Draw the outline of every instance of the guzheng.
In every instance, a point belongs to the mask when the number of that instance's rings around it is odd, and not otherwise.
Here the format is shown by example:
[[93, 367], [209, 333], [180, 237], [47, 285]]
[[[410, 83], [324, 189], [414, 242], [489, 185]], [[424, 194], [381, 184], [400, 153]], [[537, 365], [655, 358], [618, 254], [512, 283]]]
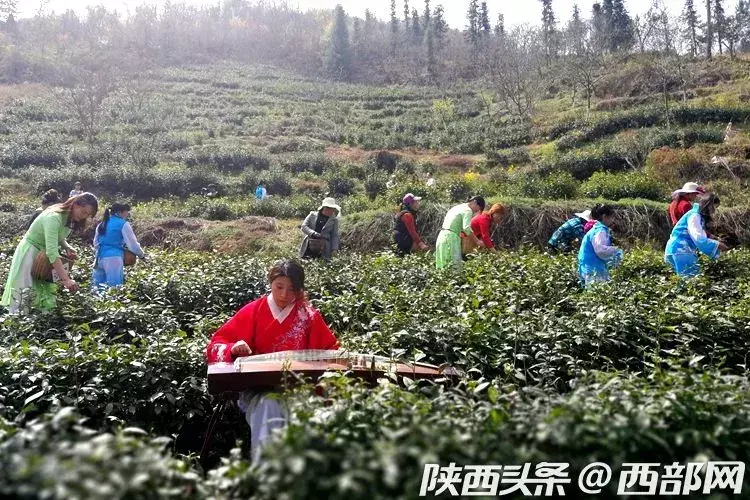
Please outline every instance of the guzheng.
[[371, 384], [388, 373], [413, 379], [436, 379], [447, 378], [454, 379], [460, 377], [460, 372], [453, 367], [442, 367], [418, 362], [410, 363], [386, 357], [352, 352], [344, 350], [297, 350], [250, 356], [237, 358], [233, 363], [216, 363], [208, 365], [208, 390], [210, 394], [218, 394], [228, 392], [240, 392], [252, 389], [257, 390], [278, 388], [286, 381], [294, 382], [295, 378], [292, 373], [316, 380], [322, 374], [333, 371], [346, 372]]

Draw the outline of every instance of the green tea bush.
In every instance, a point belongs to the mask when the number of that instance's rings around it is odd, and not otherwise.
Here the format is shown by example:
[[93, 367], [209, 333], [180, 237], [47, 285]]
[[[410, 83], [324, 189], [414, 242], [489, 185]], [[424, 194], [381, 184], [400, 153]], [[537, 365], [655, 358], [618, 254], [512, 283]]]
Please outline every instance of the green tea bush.
[[584, 195], [591, 198], [603, 198], [611, 200], [618, 200], [624, 198], [639, 198], [655, 200], [664, 200], [669, 190], [657, 180], [641, 171], [636, 172], [617, 173], [605, 172], [596, 172], [581, 185], [580, 192]]
[[171, 457], [167, 451], [168, 438], [149, 439], [144, 431], [132, 427], [119, 430], [113, 433], [102, 433], [86, 427], [86, 421], [77, 416], [72, 408], [65, 408], [47, 418], [41, 418], [30, 423], [25, 429], [5, 435], [0, 431], [0, 494], [11, 498], [79, 498], [106, 499], [114, 497], [137, 498], [203, 498], [206, 492], [201, 488], [201, 478], [187, 460]]
[[508, 149], [491, 151], [487, 153], [488, 163], [506, 167], [513, 165], [522, 165], [530, 162], [531, 158], [525, 147], [517, 147]]
[[[257, 183], [263, 182], [266, 186], [268, 193], [272, 195], [284, 196], [288, 196], [292, 194], [292, 186], [289, 175], [279, 170], [269, 170], [260, 173], [257, 177]], [[255, 191], [256, 186], [252, 186], [252, 192]]]
[[107, 166], [95, 170], [79, 167], [68, 167], [54, 170], [38, 169], [25, 169], [21, 175], [39, 194], [52, 188], [64, 191], [76, 181], [80, 180], [86, 189], [99, 195], [118, 196], [125, 196], [140, 200], [174, 195], [183, 197], [192, 194], [201, 193], [202, 189], [212, 184], [221, 185], [221, 180], [216, 173], [202, 169], [181, 170], [177, 169], [151, 170], [143, 170], [131, 167], [115, 166]]
[[448, 197], [451, 202], [463, 202], [473, 195], [473, 190], [471, 185], [465, 179], [458, 177], [454, 177], [448, 182], [447, 191]]
[[366, 178], [363, 185], [365, 192], [370, 199], [374, 200], [377, 196], [385, 193], [387, 189], [387, 179], [386, 175], [377, 173], [370, 173]]
[[307, 152], [303, 153], [298, 153], [286, 156], [279, 159], [279, 165], [284, 170], [296, 174], [304, 172], [310, 172], [316, 175], [322, 175], [327, 170], [333, 168], [333, 161], [322, 153], [312, 153]]
[[[662, 261], [662, 252], [631, 249], [609, 283], [584, 291], [578, 287], [573, 256], [549, 256], [532, 251], [483, 254], [466, 261], [462, 273], [436, 270], [431, 256], [342, 255], [329, 262], [306, 262], [307, 292], [345, 348], [461, 367], [467, 375], [452, 385], [383, 382], [372, 390], [337, 376], [324, 380], [324, 398], [303, 387], [289, 396], [290, 424], [267, 448], [261, 468], [253, 469], [238, 450], [203, 477], [188, 460], [169, 453], [156, 435], [173, 435], [177, 453], [197, 452], [213, 404], [205, 389], [204, 348], [212, 332], [240, 307], [268, 291], [265, 275], [272, 258], [152, 251], [150, 261], [128, 270], [127, 285], [101, 298], [63, 294], [52, 313], [0, 317], [0, 495], [15, 497], [53, 491], [90, 497], [126, 492], [136, 497], [169, 496], [226, 498], [230, 496], [339, 498], [366, 495], [375, 498], [414, 497], [425, 463], [479, 464], [569, 461], [574, 470], [594, 460], [617, 464], [644, 459], [662, 463], [683, 462], [701, 455], [707, 460], [743, 460], [747, 446], [746, 430], [750, 425], [750, 398], [745, 359], [750, 349], [750, 253], [744, 250], [729, 251], [695, 280], [680, 285]], [[240, 414], [230, 408], [215, 440], [218, 450], [226, 450], [248, 434]], [[73, 274], [85, 287], [89, 270], [76, 269]], [[4, 256], [0, 268], [7, 273], [10, 259]]]
[[356, 183], [354, 179], [347, 177], [341, 177], [334, 175], [329, 178], [328, 183], [329, 192], [333, 196], [347, 196], [353, 194], [356, 187]]
[[20, 169], [25, 167], [34, 166], [49, 168], [57, 167], [61, 165], [65, 165], [68, 161], [66, 148], [53, 137], [41, 137], [36, 135], [32, 135], [12, 142], [6, 146], [0, 157], [0, 162], [3, 166], [15, 169]]
[[616, 152], [608, 149], [599, 147], [582, 150], [575, 150], [568, 153], [564, 154], [551, 162], [541, 166], [541, 172], [547, 172], [556, 169], [567, 171], [571, 173], [576, 180], [584, 180], [591, 176], [594, 172], [601, 171], [620, 171], [630, 167], [622, 156]]
[[516, 182], [520, 195], [524, 197], [554, 199], [575, 199], [579, 188], [579, 184], [570, 172], [562, 171], [560, 172], [554, 172], [544, 176], [522, 175]]
[[266, 155], [262, 153], [235, 148], [226, 148], [205, 147], [194, 149], [181, 154], [181, 160], [189, 167], [194, 167], [200, 165], [209, 165], [221, 172], [234, 173], [242, 172], [247, 169], [260, 170], [268, 169], [270, 165], [270, 160]]

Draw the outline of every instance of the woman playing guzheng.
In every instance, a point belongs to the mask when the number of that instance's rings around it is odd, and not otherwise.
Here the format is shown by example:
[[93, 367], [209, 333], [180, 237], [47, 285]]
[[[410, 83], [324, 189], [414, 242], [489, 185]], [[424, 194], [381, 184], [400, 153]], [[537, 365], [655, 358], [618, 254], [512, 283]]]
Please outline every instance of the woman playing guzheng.
[[[304, 271], [300, 264], [292, 260], [284, 260], [276, 263], [269, 271], [268, 278], [271, 288], [271, 293], [246, 305], [216, 331], [206, 349], [207, 363], [231, 362], [240, 356], [257, 355], [289, 350], [322, 349], [338, 349], [338, 342], [319, 312], [307, 302], [304, 290]], [[277, 399], [269, 398], [265, 394], [249, 391], [242, 394], [237, 402], [251, 429], [251, 444], [253, 463], [258, 463], [262, 446], [274, 428], [282, 427], [285, 423], [285, 411]]]

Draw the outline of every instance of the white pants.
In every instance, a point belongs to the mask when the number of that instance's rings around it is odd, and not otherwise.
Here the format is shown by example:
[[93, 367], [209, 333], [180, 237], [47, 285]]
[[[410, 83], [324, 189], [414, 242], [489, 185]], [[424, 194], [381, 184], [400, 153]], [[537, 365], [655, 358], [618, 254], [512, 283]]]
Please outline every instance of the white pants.
[[242, 393], [238, 401], [238, 405], [241, 411], [245, 412], [245, 418], [251, 430], [251, 453], [252, 463], [257, 466], [260, 462], [260, 457], [263, 447], [270, 436], [271, 436], [274, 429], [282, 429], [286, 424], [286, 412], [279, 399], [267, 397], [265, 393], [249, 392]]

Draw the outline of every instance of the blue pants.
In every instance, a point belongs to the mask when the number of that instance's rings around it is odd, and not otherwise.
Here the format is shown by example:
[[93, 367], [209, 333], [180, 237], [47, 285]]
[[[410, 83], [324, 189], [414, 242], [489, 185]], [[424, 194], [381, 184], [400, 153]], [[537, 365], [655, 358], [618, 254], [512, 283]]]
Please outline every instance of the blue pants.
[[665, 256], [665, 261], [673, 268], [680, 278], [691, 278], [697, 276], [700, 271], [699, 260], [697, 255], [689, 253], [685, 253], [681, 254], [670, 254]]
[[99, 290], [103, 288], [120, 286], [124, 284], [124, 266], [122, 257], [105, 257], [98, 258], [92, 274], [92, 289]]

